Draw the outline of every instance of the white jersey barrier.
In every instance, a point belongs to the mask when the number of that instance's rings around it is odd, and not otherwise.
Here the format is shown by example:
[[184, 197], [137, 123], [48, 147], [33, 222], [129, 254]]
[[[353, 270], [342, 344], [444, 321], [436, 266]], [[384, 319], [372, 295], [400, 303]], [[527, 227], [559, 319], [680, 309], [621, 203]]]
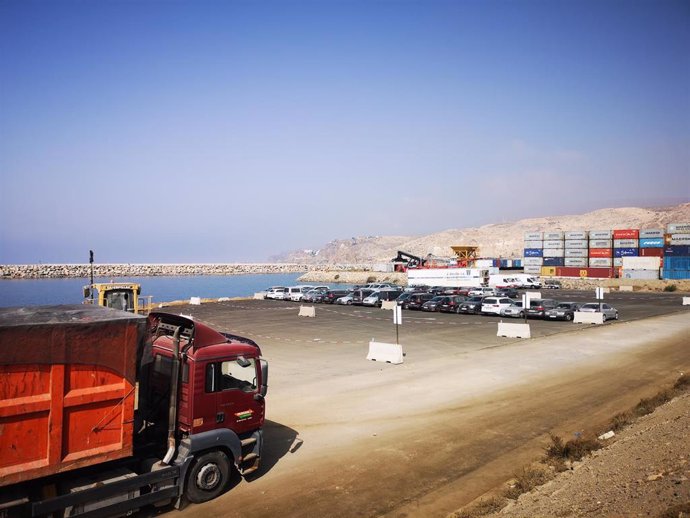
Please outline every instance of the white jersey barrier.
[[604, 323], [603, 317], [603, 313], [597, 312], [585, 312], [575, 311], [574, 316], [573, 323], [581, 323], [600, 324]]
[[367, 360], [387, 362], [393, 364], [403, 364], [403, 355], [402, 346], [398, 344], [381, 343], [379, 342], [371, 341], [369, 344], [369, 349], [367, 357]]
[[690, 297], [683, 297], [682, 305], [690, 305]]
[[258, 293], [254, 293], [253, 298], [254, 299], [259, 300], [263, 300], [265, 297], [265, 293], [260, 292]]
[[190, 300], [190, 305], [201, 305], [201, 298], [199, 297], [191, 297]]
[[383, 301], [382, 304], [381, 309], [386, 310], [394, 310], [398, 303], [394, 300], [390, 300], [392, 301]]
[[315, 317], [315, 307], [313, 306], [300, 306], [298, 316], [311, 317]]
[[619, 289], [619, 291], [624, 292], [632, 292], [633, 290], [633, 286], [620, 286]]
[[521, 324], [513, 323], [509, 323], [499, 322], [498, 327], [497, 336], [501, 337], [520, 338], [531, 338], [531, 334], [530, 325], [522, 323]]

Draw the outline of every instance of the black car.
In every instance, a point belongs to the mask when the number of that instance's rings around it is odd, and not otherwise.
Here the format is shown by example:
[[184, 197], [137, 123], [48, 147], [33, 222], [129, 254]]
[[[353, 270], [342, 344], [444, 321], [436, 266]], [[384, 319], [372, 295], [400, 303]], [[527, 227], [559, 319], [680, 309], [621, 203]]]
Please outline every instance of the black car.
[[506, 297], [514, 299], [518, 298], [519, 294], [516, 288], [501, 288], [496, 290], [496, 295], [502, 297]]
[[557, 306], [557, 302], [552, 299], [531, 299], [530, 302], [529, 307], [525, 308], [526, 318], [539, 318], [544, 319], [546, 311], [553, 309]]
[[573, 320], [575, 311], [578, 311], [581, 305], [580, 303], [568, 302], [559, 302], [555, 308], [547, 310], [544, 317], [545, 319], [554, 320], [564, 320], [569, 321]]
[[413, 292], [409, 292], [407, 291], [402, 293], [397, 297], [396, 301], [398, 305], [399, 306], [403, 307], [403, 310], [405, 308], [405, 304], [409, 297], [413, 295], [415, 293]]
[[421, 310], [423, 303], [428, 301], [435, 297], [430, 293], [414, 293], [403, 303], [402, 308], [404, 309], [417, 310]]
[[350, 292], [347, 290], [329, 290], [324, 293], [322, 301], [323, 303], [334, 304], [337, 299], [341, 297], [345, 296]]
[[460, 305], [468, 299], [468, 297], [461, 295], [454, 295], [452, 296], [448, 296], [446, 300], [442, 302], [439, 308], [441, 312], [458, 313]]
[[423, 303], [421, 309], [423, 311], [434, 311], [432, 312], [440, 311], [440, 305], [445, 301], [451, 297], [447, 296], [435, 296], [430, 300]]
[[458, 309], [457, 313], [474, 314], [479, 314], [481, 311], [482, 302], [485, 297], [479, 296], [471, 296], [461, 303]]

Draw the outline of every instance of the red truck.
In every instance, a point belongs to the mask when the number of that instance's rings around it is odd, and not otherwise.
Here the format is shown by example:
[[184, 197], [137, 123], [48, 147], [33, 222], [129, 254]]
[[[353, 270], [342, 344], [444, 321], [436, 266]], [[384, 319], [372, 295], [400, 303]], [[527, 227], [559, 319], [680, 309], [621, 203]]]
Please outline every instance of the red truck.
[[53, 514], [96, 516], [123, 515], [149, 504], [179, 506], [184, 498], [196, 504], [217, 497], [226, 487], [233, 468], [243, 476], [258, 470], [262, 449], [268, 367], [257, 344], [246, 338], [219, 332], [189, 317], [155, 311], [147, 317], [99, 306], [73, 305], [0, 309], [0, 516], [41, 516]]

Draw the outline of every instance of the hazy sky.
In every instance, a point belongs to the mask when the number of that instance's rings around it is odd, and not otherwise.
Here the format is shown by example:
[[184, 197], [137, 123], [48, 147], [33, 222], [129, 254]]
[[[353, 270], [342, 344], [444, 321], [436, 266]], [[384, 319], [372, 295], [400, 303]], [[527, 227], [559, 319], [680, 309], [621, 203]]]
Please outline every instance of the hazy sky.
[[92, 248], [98, 262], [208, 262], [261, 261], [273, 254], [297, 248], [316, 248], [332, 239], [364, 235], [412, 235], [538, 216], [576, 214], [603, 207], [669, 205], [690, 200], [690, 3], [686, 0], [640, 0], [274, 1], [54, 1], [0, 0], [0, 263], [86, 262]]

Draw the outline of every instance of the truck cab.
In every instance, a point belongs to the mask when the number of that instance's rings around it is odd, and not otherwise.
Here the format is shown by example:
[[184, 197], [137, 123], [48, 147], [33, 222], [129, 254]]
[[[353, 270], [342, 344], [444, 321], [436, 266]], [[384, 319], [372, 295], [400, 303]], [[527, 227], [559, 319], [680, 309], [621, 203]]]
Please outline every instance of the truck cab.
[[139, 314], [143, 309], [139, 302], [139, 297], [141, 293], [141, 286], [136, 283], [95, 283], [84, 287], [84, 303], [92, 303], [97, 305]]

